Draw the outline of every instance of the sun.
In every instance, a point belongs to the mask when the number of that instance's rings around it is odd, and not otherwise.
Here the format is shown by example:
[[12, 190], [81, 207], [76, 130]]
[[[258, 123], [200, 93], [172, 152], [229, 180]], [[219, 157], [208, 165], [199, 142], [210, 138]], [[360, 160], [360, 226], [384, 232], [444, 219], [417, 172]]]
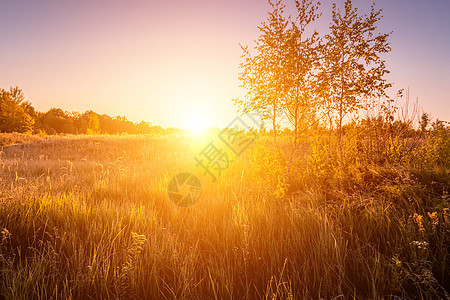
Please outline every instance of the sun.
[[203, 112], [197, 111], [190, 113], [188, 120], [187, 121], [187, 128], [193, 133], [197, 135], [199, 135], [205, 132], [209, 126], [210, 125], [208, 115]]

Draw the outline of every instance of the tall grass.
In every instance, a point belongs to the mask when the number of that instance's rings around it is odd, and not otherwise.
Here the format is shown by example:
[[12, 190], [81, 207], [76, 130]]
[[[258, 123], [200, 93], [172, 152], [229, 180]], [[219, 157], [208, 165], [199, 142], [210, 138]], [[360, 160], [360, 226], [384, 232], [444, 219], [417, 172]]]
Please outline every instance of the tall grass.
[[[450, 181], [449, 170], [434, 160], [431, 168], [419, 169], [411, 165], [350, 163], [344, 168], [327, 167], [321, 142], [302, 148], [290, 165], [286, 154], [290, 148], [281, 141], [277, 144], [263, 137], [255, 143], [225, 171], [217, 182], [213, 183], [196, 168], [192, 149], [198, 148], [190, 138], [182, 136], [68, 136], [34, 139], [30, 142], [4, 147], [0, 159], [0, 294], [5, 299], [58, 298], [225, 299], [371, 298], [446, 298], [449, 284], [449, 245], [450, 217], [448, 192]], [[200, 175], [203, 189], [201, 199], [191, 207], [179, 208], [168, 200], [165, 190], [170, 178], [183, 170]], [[208, 139], [194, 142], [206, 144]]]

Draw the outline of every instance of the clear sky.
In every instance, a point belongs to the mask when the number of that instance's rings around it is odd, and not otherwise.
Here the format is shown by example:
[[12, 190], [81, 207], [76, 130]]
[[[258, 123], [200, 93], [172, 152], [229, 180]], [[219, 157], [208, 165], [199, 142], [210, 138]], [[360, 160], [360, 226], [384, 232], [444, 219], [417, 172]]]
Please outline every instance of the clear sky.
[[[231, 99], [244, 96], [237, 79], [241, 52], [238, 43], [252, 45], [259, 33], [257, 26], [267, 17], [268, 3], [263, 0], [236, 0], [222, 1], [208, 0], [146, 1], [79, 0], [75, 1], [45, 0], [0, 0], [0, 87], [18, 86], [23, 89], [26, 97], [38, 110], [45, 111], [52, 107], [80, 111], [91, 110], [113, 116], [122, 115], [133, 121], [144, 120], [162, 126], [187, 127], [190, 117], [204, 115], [210, 125], [225, 126], [236, 115]], [[388, 69], [392, 72], [389, 77], [397, 89], [411, 87], [411, 101], [418, 97], [420, 105], [434, 117], [450, 121], [450, 34], [450, 0], [417, 1], [413, 0], [377, 0], [376, 5], [384, 10], [380, 31], [394, 31], [391, 37], [392, 52], [386, 57]], [[317, 25], [320, 32], [324, 33], [330, 20], [331, 2], [324, 0], [322, 7], [324, 14]], [[369, 6], [370, 1], [358, 0], [353, 4], [365, 12]]]

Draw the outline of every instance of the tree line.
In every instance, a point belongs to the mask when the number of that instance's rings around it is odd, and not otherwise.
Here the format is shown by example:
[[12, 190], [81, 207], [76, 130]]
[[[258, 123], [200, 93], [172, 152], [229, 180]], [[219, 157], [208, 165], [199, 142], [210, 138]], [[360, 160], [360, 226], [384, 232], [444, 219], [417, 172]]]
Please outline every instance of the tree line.
[[41, 112], [36, 110], [29, 101], [26, 101], [23, 91], [18, 87], [10, 87], [9, 91], [0, 87], [0, 132], [12, 132], [42, 134], [119, 134], [123, 133], [134, 134], [164, 133], [178, 131], [172, 128], [164, 129], [159, 126], [152, 125], [151, 123], [142, 121], [137, 123], [131, 121], [122, 116], [111, 117], [105, 114], [99, 114], [90, 110], [83, 113], [65, 111], [59, 108], [52, 108], [45, 112]]

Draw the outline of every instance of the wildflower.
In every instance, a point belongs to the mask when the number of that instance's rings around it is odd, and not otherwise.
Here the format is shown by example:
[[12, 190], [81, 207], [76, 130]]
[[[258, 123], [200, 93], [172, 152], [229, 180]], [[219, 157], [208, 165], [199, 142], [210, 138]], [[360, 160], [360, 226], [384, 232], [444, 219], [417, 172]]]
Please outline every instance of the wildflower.
[[421, 249], [426, 250], [429, 244], [427, 243], [429, 242], [424, 241], [422, 242], [418, 241], [414, 241], [409, 244], [411, 244], [418, 247], [418, 249]]
[[435, 231], [439, 221], [437, 214], [437, 212], [433, 212], [433, 213], [428, 212], [428, 214], [432, 221], [432, 227], [434, 233]]
[[447, 225], [450, 224], [450, 209], [448, 208], [444, 208], [443, 211], [443, 215], [445, 222]]
[[395, 257], [392, 258], [392, 259], [398, 267], [399, 266], [400, 266], [402, 262], [398, 259], [399, 258], [395, 256]]
[[419, 230], [420, 233], [424, 233], [425, 231], [425, 229], [423, 225], [423, 216], [416, 213], [414, 213], [414, 217], [413, 215], [415, 221], [418, 226]]

